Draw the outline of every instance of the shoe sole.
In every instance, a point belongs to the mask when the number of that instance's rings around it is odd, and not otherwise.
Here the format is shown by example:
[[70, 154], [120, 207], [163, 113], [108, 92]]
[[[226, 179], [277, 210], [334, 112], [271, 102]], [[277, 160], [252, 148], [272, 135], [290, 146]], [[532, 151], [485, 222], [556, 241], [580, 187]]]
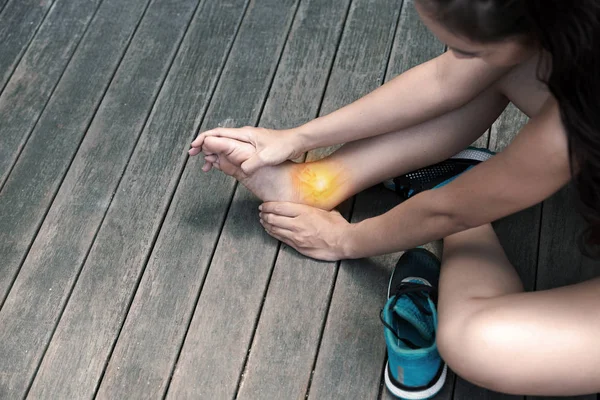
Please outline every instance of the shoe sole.
[[[485, 148], [470, 147], [449, 158], [451, 159], [460, 160], [469, 162], [471, 161], [484, 162], [488, 160], [497, 154]], [[397, 192], [396, 184], [394, 179], [390, 179], [383, 182], [383, 185], [388, 189]], [[433, 166], [427, 166], [419, 169], [426, 169]]]
[[458, 159], [478, 161], [483, 162], [488, 160], [496, 154], [487, 149], [472, 148], [468, 148], [453, 156], [449, 159]]
[[444, 364], [444, 367], [442, 373], [437, 381], [427, 389], [419, 391], [408, 391], [398, 387], [393, 384], [390, 378], [388, 364], [386, 361], [385, 374], [385, 383], [388, 390], [395, 396], [404, 400], [423, 400], [430, 399], [441, 391], [445, 383], [447, 375], [447, 365]]
[[[421, 278], [427, 280], [429, 284], [437, 289], [440, 272], [440, 261], [434, 254], [423, 248], [414, 248], [406, 251], [400, 258], [393, 271], [388, 284], [387, 298], [390, 298], [392, 287], [399, 283], [404, 279], [412, 277]], [[417, 259], [414, 260], [414, 264], [411, 263], [413, 257], [424, 257], [429, 259], [427, 263], [417, 265]]]

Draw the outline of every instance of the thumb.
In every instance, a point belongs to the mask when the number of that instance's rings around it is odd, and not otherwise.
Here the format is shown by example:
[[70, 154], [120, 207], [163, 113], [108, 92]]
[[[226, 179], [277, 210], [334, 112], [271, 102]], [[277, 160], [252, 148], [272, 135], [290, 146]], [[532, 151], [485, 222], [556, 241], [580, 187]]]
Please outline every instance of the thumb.
[[245, 175], [250, 175], [260, 168], [264, 166], [266, 164], [265, 163], [260, 156], [260, 153], [257, 153], [244, 162], [240, 166]]

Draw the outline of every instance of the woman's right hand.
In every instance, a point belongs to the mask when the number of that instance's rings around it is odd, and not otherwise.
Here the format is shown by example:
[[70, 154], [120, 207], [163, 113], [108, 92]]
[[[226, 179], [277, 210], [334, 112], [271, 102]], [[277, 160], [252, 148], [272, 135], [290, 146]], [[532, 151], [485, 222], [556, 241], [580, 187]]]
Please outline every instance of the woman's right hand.
[[299, 134], [292, 130], [275, 130], [247, 126], [240, 128], [217, 128], [203, 132], [192, 142], [189, 153], [192, 157], [203, 151], [209, 164], [213, 154], [209, 151], [204, 151], [203, 147], [205, 138], [212, 136], [215, 137], [224, 137], [252, 144], [257, 151], [249, 159], [242, 163], [241, 167], [244, 173], [248, 175], [260, 168], [264, 166], [272, 166], [277, 165], [285, 161], [297, 158], [305, 151], [302, 146]]

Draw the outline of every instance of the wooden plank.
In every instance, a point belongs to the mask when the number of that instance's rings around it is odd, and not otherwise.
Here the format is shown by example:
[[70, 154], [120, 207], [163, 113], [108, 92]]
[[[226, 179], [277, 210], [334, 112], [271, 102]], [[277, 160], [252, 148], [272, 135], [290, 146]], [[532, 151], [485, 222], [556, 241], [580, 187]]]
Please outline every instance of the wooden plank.
[[[0, 147], [0, 190], [4, 184], [11, 169], [48, 101], [98, 7], [100, 0], [92, 0], [84, 2], [68, 1], [59, 1], [52, 7], [34, 39], [29, 46], [0, 97], [0, 136], [2, 140]], [[4, 298], [4, 272], [0, 271], [0, 298]], [[27, 241], [23, 247], [29, 246]], [[20, 2], [15, 0], [11, 4]]]
[[[105, 219], [63, 316], [41, 366], [31, 393], [44, 393], [39, 397], [66, 398], [92, 397], [127, 310], [128, 305], [176, 184], [186, 158], [184, 152], [205, 111], [245, 9], [246, 1], [203, 2], [187, 33], [138, 144]], [[89, 350], [81, 355], [70, 352], [71, 344]], [[60, 371], [59, 365], [69, 365], [68, 371]]]
[[527, 399], [530, 400], [564, 400], [565, 398], [569, 400], [597, 400], [597, 395], [595, 394], [589, 394], [591, 395], [575, 396], [561, 397], [555, 396], [557, 397], [551, 396], [534, 396], [536, 397], [528, 396]]
[[[538, 268], [536, 280], [538, 290], [546, 290], [577, 283], [600, 276], [600, 263], [596, 260], [585, 257], [578, 248], [578, 239], [585, 226], [584, 219], [577, 213], [577, 194], [574, 187], [568, 186], [544, 202], [542, 214]], [[568, 397], [577, 400], [597, 400], [597, 395]], [[527, 397], [533, 400], [558, 400], [560, 397], [544, 396], [542, 397]]]
[[538, 290], [545, 290], [562, 286], [573, 284], [596, 277], [600, 275], [599, 262], [588, 258], [582, 255], [578, 246], [579, 235], [585, 227], [585, 223], [577, 210], [577, 194], [574, 187], [569, 186], [544, 202], [543, 206], [541, 235], [540, 242], [540, 254], [538, 266], [537, 283]]
[[[43, 158], [38, 162], [36, 157], [29, 157], [30, 162], [38, 165], [15, 166], [14, 174], [17, 178], [7, 182], [8, 173], [22, 148], [28, 135], [36, 124], [56, 84], [89, 22], [96, 11], [98, 0], [94, 0], [80, 5], [75, 2], [60, 2], [53, 7], [36, 37], [32, 42], [0, 98], [0, 136], [2, 140], [0, 144], [0, 257], [3, 261], [3, 266], [0, 270], [0, 306], [4, 301], [10, 287], [52, 197], [52, 191], [42, 185], [41, 191], [31, 177], [31, 172], [44, 167]], [[57, 157], [46, 151], [45, 143], [40, 146], [35, 146], [29, 150], [39, 152], [41, 157]], [[58, 132], [56, 121], [53, 128], [50, 123], [43, 129], [37, 129], [38, 137], [47, 131]], [[52, 114], [46, 114], [46, 121], [57, 117]], [[48, 171], [52, 172], [55, 167], [51, 162]], [[50, 141], [60, 133], [48, 136]], [[64, 162], [69, 160], [54, 160]], [[46, 138], [39, 137], [38, 141]], [[78, 83], [71, 81], [71, 85]], [[40, 181], [44, 182], [45, 176]]]
[[478, 387], [462, 379], [457, 378], [454, 399], [457, 400], [519, 400], [523, 399], [523, 396], [514, 396], [491, 391]]
[[[342, 261], [338, 274], [320, 349], [309, 394], [310, 398], [331, 398], [335, 396], [354, 398], [376, 398], [381, 390], [382, 371], [385, 359], [385, 345], [382, 326], [379, 320], [379, 311], [385, 301], [387, 283], [391, 269], [398, 257], [398, 253], [365, 260]], [[433, 42], [432, 37], [420, 26], [411, 2], [407, 2], [402, 8], [388, 66], [386, 79], [389, 79], [418, 64], [441, 53], [444, 49], [441, 44]], [[359, 194], [356, 201], [353, 222], [387, 211], [399, 201], [396, 195], [380, 189], [376, 189]], [[390, 6], [395, 7], [399, 12], [398, 3], [391, 2]], [[382, 12], [392, 14], [390, 10]]]
[[4, 10], [6, 5], [7, 5], [8, 0], [0, 0], [0, 16]]
[[[8, 80], [38, 29], [40, 24], [46, 15], [54, 0], [22, 0], [20, 1], [14, 1], [3, 10], [0, 14], [0, 53], [2, 56], [0, 59], [0, 92], [1, 94]], [[3, 4], [0, 4], [0, 9], [2, 9]]]
[[[274, 255], [263, 251], [265, 244], [271, 240], [257, 224], [257, 202], [249, 193], [238, 190], [235, 197], [212, 261], [182, 349], [168, 394], [168, 398], [227, 398], [235, 396], [238, 379], [243, 367], [248, 347], [254, 328], [257, 311], [260, 305], [270, 268], [264, 268], [265, 264], [272, 265]], [[270, 26], [283, 26], [284, 20], [291, 29], [292, 16], [298, 6], [298, 2], [282, 2], [267, 1], [255, 4], [255, 13], [245, 26], [249, 31], [266, 30], [260, 26], [267, 20]], [[259, 114], [251, 114], [241, 119], [235, 117], [232, 104], [227, 102], [227, 96], [221, 96], [212, 104], [222, 117], [226, 117], [226, 124], [239, 125], [258, 122]], [[241, 108], [246, 109], [255, 101], [262, 100], [267, 93], [261, 90], [245, 99], [249, 104]], [[240, 62], [240, 70], [251, 68], [254, 58], [246, 56], [244, 63]], [[271, 42], [271, 48], [282, 50], [283, 42]], [[210, 120], [206, 127], [215, 126], [220, 119]], [[258, 59], [270, 60], [266, 55], [258, 53]], [[280, 78], [276, 78], [274, 90], [278, 90]], [[242, 267], [231, 269], [232, 264]], [[280, 40], [286, 35], [278, 34]], [[274, 60], [273, 69], [279, 60]], [[248, 209], [253, 211], [249, 217]], [[194, 196], [191, 191], [188, 196]]]
[[[201, 159], [194, 158], [189, 161], [158, 240], [154, 251], [128, 315], [98, 394], [99, 398], [150, 397], [166, 384], [190, 319], [221, 226], [211, 221], [215, 215], [223, 215], [233, 188], [233, 181], [219, 173], [199, 174]], [[261, 120], [268, 124], [296, 124], [314, 117], [326, 81], [335, 46], [335, 38], [345, 11], [325, 0], [304, 1], [298, 12], [275, 77]], [[240, 124], [256, 123], [255, 106], [263, 99], [257, 95], [233, 105], [231, 99], [244, 99], [232, 92], [233, 87], [222, 87], [216, 96], [230, 101], [228, 107], [215, 108], [206, 118], [205, 127], [221, 122], [225, 118]], [[217, 344], [205, 337], [202, 343], [211, 342], [216, 355], [230, 347], [239, 347], [223, 341], [224, 332], [214, 331], [219, 336]], [[249, 64], [253, 59], [238, 53], [238, 48], [232, 57], [248, 60], [238, 68], [256, 68]], [[250, 85], [238, 85], [236, 92], [258, 91]], [[245, 74], [239, 70], [229, 70], [228, 76]], [[241, 296], [237, 291], [238, 285], [229, 283], [235, 292], [231, 296]], [[195, 237], [195, 246], [189, 246], [188, 237]], [[243, 357], [246, 349], [240, 347], [238, 357]], [[149, 333], [147, 326], [161, 326]], [[252, 35], [246, 28], [240, 35]], [[176, 266], [180, 273], [172, 274], [172, 268]], [[194, 215], [194, 224], [189, 224], [190, 215]], [[243, 279], [248, 280], [249, 271], [245, 271]], [[221, 371], [214, 371], [212, 375], [220, 375]], [[126, 394], [121, 388], [127, 384]], [[248, 18], [258, 19], [259, 14]], [[198, 187], [205, 188], [199, 194]], [[204, 296], [201, 302], [208, 302]], [[235, 378], [229, 384], [236, 384]], [[252, 207], [253, 215], [257, 208]]]
[[[66, 301], [106, 210], [152, 106], [173, 57], [197, 2], [196, 0], [164, 1], [153, 4], [147, 13], [106, 95], [31, 249], [10, 295], [16, 304], [9, 310], [8, 302], [2, 315], [18, 315], [34, 324], [40, 320], [56, 320]], [[9, 319], [8, 326], [3, 325], [4, 330], [20, 342], [31, 346], [34, 335], [45, 336], [50, 334], [49, 325], [45, 324], [32, 330], [20, 324], [18, 319]], [[29, 361], [35, 366], [43, 350], [44, 345], [37, 352], [30, 346], [26, 356], [33, 358]]]
[[[311, 290], [315, 282], [330, 281], [336, 264], [318, 263], [287, 249], [277, 254], [278, 242], [271, 240], [261, 250], [278, 258], [269, 284], [268, 293], [251, 347], [249, 359], [246, 364], [237, 398], [244, 399], [267, 398], [304, 398], [309, 383], [315, 353], [317, 349], [320, 332], [328, 301], [328, 291]], [[281, 123], [296, 126], [317, 116], [320, 101], [328, 79], [350, 2], [338, 2], [334, 4], [328, 1], [319, 0], [304, 3], [299, 13], [299, 30], [290, 40], [290, 50], [282, 60], [276, 88], [270, 97], [260, 124], [269, 125]], [[293, 51], [291, 45], [306, 48], [306, 52]], [[257, 209], [252, 208], [245, 211], [250, 219]], [[263, 264], [255, 267], [271, 269], [271, 265]], [[310, 86], [305, 85], [305, 81], [312, 82]], [[299, 66], [302, 73], [295, 72]], [[344, 37], [351, 32], [345, 31]]]
[[[35, 236], [36, 231], [56, 193], [86, 130], [133, 34], [137, 23], [144, 13], [148, 0], [131, 0], [126, 8], [117, 0], [103, 2], [84, 39], [52, 97], [31, 137], [30, 141], [12, 172], [1, 194], [0, 201], [0, 237], [3, 259], [8, 261], [3, 272], [2, 288], [6, 290], [10, 283], [9, 271], [13, 273], [18, 269], [20, 260]], [[52, 303], [51, 285], [48, 291], [39, 291], [52, 280], [53, 269], [45, 268], [45, 273], [35, 271], [34, 276], [25, 276], [15, 282], [14, 289], [7, 298], [0, 314], [0, 355], [0, 370], [5, 371], [0, 376], [0, 387], [10, 389], [12, 397], [18, 397], [26, 390], [42, 355], [53, 325], [61, 309], [61, 305]], [[51, 231], [41, 241], [53, 239], [60, 231]], [[18, 254], [10, 245], [14, 244], [23, 253]], [[68, 288], [56, 288], [61, 293], [68, 293]], [[52, 249], [60, 253], [62, 249]]]
[[[4, 299], [19, 267], [54, 196], [118, 63], [144, 8], [134, 3], [122, 12], [111, 8], [112, 3], [108, 2], [94, 20], [85, 40], [67, 68], [30, 137], [29, 144], [24, 150], [0, 193], [0, 256], [5, 263], [0, 271], [0, 298]], [[30, 129], [28, 123], [23, 118], [37, 118], [29, 107], [33, 105], [41, 105], [39, 97], [31, 97], [32, 93], [21, 97], [19, 92], [11, 109], [4, 107], [12, 100], [11, 84], [16, 81], [20, 85], [26, 84], [20, 77], [22, 73], [36, 73], [28, 70], [32, 65], [44, 70], [38, 63], [44, 63], [36, 58], [35, 62], [23, 61], [0, 100], [0, 116], [6, 115], [6, 125], [0, 125], [0, 134], [3, 138], [3, 143], [10, 143], [11, 132], [15, 129]], [[26, 92], [38, 90], [44, 93], [46, 82], [25, 79], [29, 88], [16, 89]], [[67, 18], [80, 18], [80, 24], [86, 21], [92, 11], [84, 7], [79, 7], [83, 15], [74, 15], [64, 12], [57, 14]], [[20, 111], [21, 101], [30, 101], [25, 108], [32, 112]], [[40, 48], [45, 58], [49, 50], [58, 51], [54, 47]], [[59, 23], [69, 27], [67, 22], [55, 21], [50, 16], [46, 22]], [[118, 28], [119, 21], [129, 25], [123, 29]], [[30, 49], [39, 49], [33, 43]], [[51, 11], [56, 15], [57, 6]], [[122, 14], [119, 19], [113, 16]]]
[[[238, 397], [247, 399], [260, 398], [303, 398], [310, 384], [311, 374], [336, 272], [336, 263], [324, 263], [309, 259], [284, 246], [278, 255], [246, 369]], [[332, 72], [320, 115], [328, 113], [358, 98], [376, 88], [381, 82], [398, 15], [399, 9], [393, 2], [378, 1], [374, 2], [354, 1], [351, 8]], [[308, 156], [309, 160], [322, 157], [323, 151], [313, 151]], [[350, 203], [345, 203], [341, 211], [348, 215]], [[289, 376], [296, 377], [290, 381]]]
[[[173, 87], [168, 96], [159, 99], [146, 131], [142, 136], [105, 220], [49, 347], [37, 377], [40, 387], [47, 387], [56, 381], [63, 382], [49, 397], [66, 398], [90, 396], [106, 364], [118, 335], [166, 211], [177, 185], [187, 157], [185, 152], [200, 121], [206, 96], [212, 94], [211, 85], [215, 80], [229, 48], [228, 44], [238, 27], [245, 2], [211, 2], [204, 2], [200, 14], [182, 46], [180, 64], [168, 77], [165, 88]], [[295, 9], [296, 1], [286, 3], [257, 3], [250, 8], [236, 41], [209, 110], [210, 118], [220, 119], [225, 105], [240, 109], [240, 113], [255, 115], [264, 99]], [[73, 354], [68, 350], [72, 346], [89, 349], [84, 355]], [[69, 365], [68, 373], [57, 371], [59, 365]], [[260, 43], [264, 46], [259, 51], [250, 43]], [[172, 130], [179, 132], [168, 135], [163, 133]], [[257, 98], [255, 102], [249, 103], [248, 98]]]
[[[312, 399], [334, 399], [341, 398], [374, 399], [379, 395], [386, 350], [383, 335], [383, 327], [379, 319], [379, 312], [385, 301], [388, 280], [393, 266], [399, 257], [398, 253], [361, 260], [346, 260], [341, 263], [338, 273], [320, 348], [308, 397]], [[377, 186], [357, 195], [352, 221], [355, 223], [372, 216], [386, 212], [397, 204], [398, 199], [395, 194], [381, 186]]]

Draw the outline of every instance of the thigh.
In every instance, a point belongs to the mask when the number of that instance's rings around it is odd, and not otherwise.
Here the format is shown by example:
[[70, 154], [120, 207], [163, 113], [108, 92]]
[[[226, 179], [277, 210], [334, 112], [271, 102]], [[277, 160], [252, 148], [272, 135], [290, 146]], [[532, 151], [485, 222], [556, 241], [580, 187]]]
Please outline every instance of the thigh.
[[599, 344], [600, 322], [600, 278], [574, 285], [540, 292], [515, 293], [497, 297], [469, 300], [477, 304], [476, 311], [466, 321], [464, 329], [464, 352], [471, 354], [470, 359], [463, 363], [465, 377], [481, 385], [494, 390], [516, 394], [566, 396], [600, 392], [600, 348]]

